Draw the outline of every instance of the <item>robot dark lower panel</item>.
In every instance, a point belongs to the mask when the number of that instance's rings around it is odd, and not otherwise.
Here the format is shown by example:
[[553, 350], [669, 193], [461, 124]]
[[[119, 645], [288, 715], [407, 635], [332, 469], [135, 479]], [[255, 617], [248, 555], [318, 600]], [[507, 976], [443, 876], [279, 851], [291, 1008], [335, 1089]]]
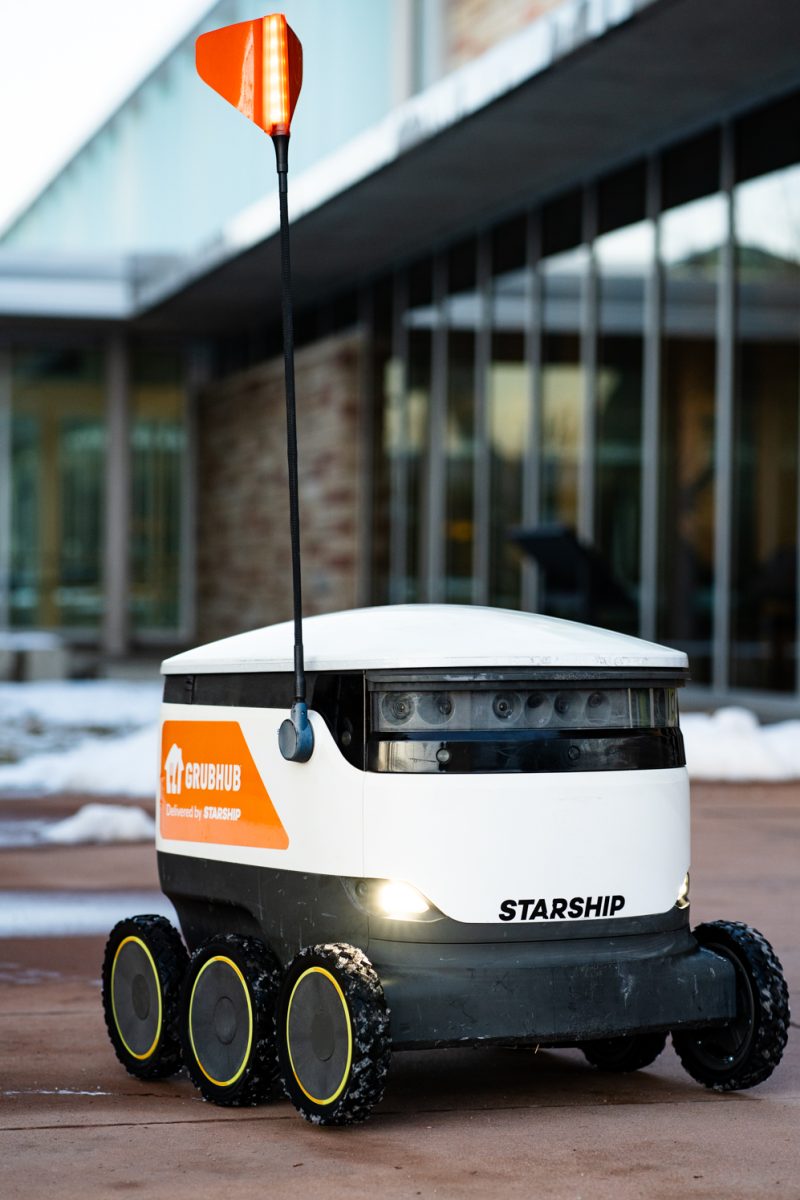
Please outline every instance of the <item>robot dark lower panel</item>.
[[285, 966], [304, 945], [348, 941], [366, 952], [379, 974], [391, 1012], [391, 1037], [395, 1049], [492, 1042], [565, 1043], [724, 1021], [735, 1014], [735, 982], [732, 964], [697, 945], [689, 930], [687, 910], [624, 919], [500, 925], [468, 925], [446, 918], [430, 924], [376, 919], [358, 907], [352, 880], [233, 864], [160, 852], [158, 856], [162, 887], [175, 906], [190, 950], [218, 932], [248, 934], [264, 939]]
[[725, 1021], [736, 1014], [734, 969], [728, 961], [699, 948], [689, 932], [678, 935], [667, 933], [658, 940], [649, 935], [526, 944], [460, 945], [443, 954], [443, 947], [371, 942], [370, 955], [380, 974], [392, 1016], [393, 1047], [405, 1049], [497, 1042], [563, 1044], [683, 1027], [698, 1027]]

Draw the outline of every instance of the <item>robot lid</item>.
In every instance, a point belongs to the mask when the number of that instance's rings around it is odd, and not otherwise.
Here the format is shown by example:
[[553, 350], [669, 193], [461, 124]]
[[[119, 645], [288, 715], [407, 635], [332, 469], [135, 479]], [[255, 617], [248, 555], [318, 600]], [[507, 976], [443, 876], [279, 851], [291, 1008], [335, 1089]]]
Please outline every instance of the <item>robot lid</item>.
[[[685, 671], [689, 663], [685, 653], [626, 635], [539, 614], [477, 606], [412, 604], [358, 609], [304, 618], [306, 668], [312, 671], [448, 669], [453, 668], [506, 668], [614, 670], [631, 668]], [[165, 675], [255, 672], [285, 672], [293, 670], [293, 622], [285, 622], [226, 638], [166, 659], [160, 668]]]

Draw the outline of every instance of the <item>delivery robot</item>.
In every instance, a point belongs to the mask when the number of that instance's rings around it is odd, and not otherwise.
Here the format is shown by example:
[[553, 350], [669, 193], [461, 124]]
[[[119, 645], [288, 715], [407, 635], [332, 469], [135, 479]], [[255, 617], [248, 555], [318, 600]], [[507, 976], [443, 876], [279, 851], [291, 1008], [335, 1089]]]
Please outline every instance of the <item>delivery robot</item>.
[[109, 938], [102, 977], [107, 1030], [122, 1065], [142, 1079], [166, 1077], [184, 1066], [204, 1097], [218, 1104], [254, 1104], [285, 1092], [306, 1120], [327, 1126], [364, 1120], [383, 1093], [391, 1050], [472, 1045], [578, 1046], [597, 1069], [626, 1072], [651, 1065], [670, 1035], [685, 1070], [703, 1085], [723, 1092], [764, 1082], [780, 1061], [789, 1025], [788, 995], [779, 961], [763, 936], [740, 922], [716, 921], [689, 928], [689, 788], [676, 699], [688, 667], [683, 653], [596, 628], [532, 614], [472, 607], [410, 604], [313, 617], [304, 622], [312, 756], [292, 762], [277, 734], [295, 697], [291, 622], [241, 634], [171, 658], [165, 663], [157, 849], [161, 886], [177, 911], [184, 940], [163, 917], [139, 916], [120, 922]]
[[321, 1125], [345, 1125], [365, 1119], [382, 1095], [392, 1050], [488, 1044], [579, 1046], [597, 1068], [624, 1072], [652, 1064], [670, 1033], [683, 1065], [696, 1080], [718, 1090], [748, 1088], [766, 1079], [782, 1057], [789, 1017], [786, 987], [777, 958], [763, 936], [736, 921], [689, 926], [689, 791], [676, 697], [688, 669], [684, 654], [614, 633], [536, 615], [472, 607], [390, 606], [302, 619], [297, 454], [287, 183], [290, 124], [302, 81], [302, 47], [281, 13], [203, 33], [197, 42], [197, 69], [204, 81], [273, 140], [278, 181], [294, 621], [216, 642], [165, 661], [157, 849], [161, 886], [176, 908], [183, 936], [163, 917], [142, 914], [119, 923], [110, 934], [103, 967], [103, 1003], [109, 1035], [121, 1063], [136, 1077], [156, 1080], [185, 1067], [204, 1098], [222, 1105], [255, 1104], [285, 1091], [304, 1118]]

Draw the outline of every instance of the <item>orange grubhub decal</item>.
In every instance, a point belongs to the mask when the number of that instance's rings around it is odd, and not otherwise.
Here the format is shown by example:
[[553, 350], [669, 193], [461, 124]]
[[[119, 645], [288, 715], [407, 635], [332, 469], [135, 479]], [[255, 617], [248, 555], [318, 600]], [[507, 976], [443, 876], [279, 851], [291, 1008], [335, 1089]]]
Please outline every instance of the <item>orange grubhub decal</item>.
[[168, 839], [272, 849], [287, 849], [289, 839], [251, 755], [240, 726], [236, 721], [167, 721], [163, 722], [160, 787], [160, 835]]

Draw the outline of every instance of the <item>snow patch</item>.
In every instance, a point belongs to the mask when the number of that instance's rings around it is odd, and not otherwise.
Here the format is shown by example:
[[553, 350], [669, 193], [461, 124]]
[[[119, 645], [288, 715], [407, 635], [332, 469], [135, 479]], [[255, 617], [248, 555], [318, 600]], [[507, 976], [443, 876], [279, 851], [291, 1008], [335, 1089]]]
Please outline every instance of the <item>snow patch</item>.
[[776, 782], [800, 778], [800, 720], [789, 720], [761, 727], [752, 711], [739, 707], [725, 707], [712, 714], [687, 713], [680, 716], [686, 752], [687, 765], [691, 778], [698, 780], [750, 782]]
[[36, 721], [45, 726], [63, 726], [74, 728], [112, 730], [149, 724], [157, 720], [162, 692], [161, 681], [86, 680], [69, 681], [17, 683], [0, 683], [0, 722]]
[[54, 822], [40, 818], [30, 819], [0, 818], [0, 849], [30, 847], [40, 844], [43, 840], [44, 831]]
[[64, 936], [87, 936], [107, 933], [118, 921], [135, 913], [162, 914], [174, 924], [178, 924], [176, 914], [171, 903], [159, 892], [0, 892], [0, 938], [30, 938]]
[[74, 747], [63, 752], [35, 754], [16, 763], [0, 764], [0, 791], [42, 794], [59, 793], [82, 793], [92, 795], [124, 795], [137, 797], [154, 796], [156, 789], [158, 770], [158, 728], [157, 724], [120, 737], [85, 737]]
[[65, 1096], [110, 1096], [115, 1093], [97, 1090], [50, 1089], [12, 1089], [0, 1092], [2, 1096], [9, 1097], [39, 1095], [48, 1096], [52, 1095]]
[[131, 806], [100, 804], [86, 804], [73, 815], [45, 828], [41, 839], [49, 843], [67, 845], [94, 843], [153, 841], [155, 836], [155, 822], [143, 809]]

